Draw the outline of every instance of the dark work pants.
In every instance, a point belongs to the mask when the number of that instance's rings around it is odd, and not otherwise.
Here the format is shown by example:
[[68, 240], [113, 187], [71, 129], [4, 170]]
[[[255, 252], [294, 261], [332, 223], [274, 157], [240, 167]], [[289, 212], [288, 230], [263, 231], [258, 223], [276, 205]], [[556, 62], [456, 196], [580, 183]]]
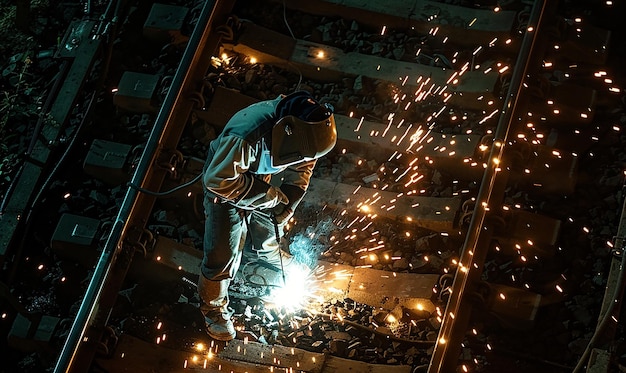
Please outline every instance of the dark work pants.
[[[280, 252], [278, 243], [276, 239], [274, 224], [269, 218], [256, 212], [239, 209], [230, 204], [218, 201], [210, 193], [205, 193], [204, 200], [205, 218], [204, 249], [199, 286], [199, 295], [205, 304], [204, 311], [212, 311], [218, 309], [225, 313], [228, 305], [227, 287], [236, 274], [242, 261], [243, 250], [252, 250], [253, 256], [278, 267], [280, 266]], [[282, 237], [283, 226], [279, 226], [279, 233]]]

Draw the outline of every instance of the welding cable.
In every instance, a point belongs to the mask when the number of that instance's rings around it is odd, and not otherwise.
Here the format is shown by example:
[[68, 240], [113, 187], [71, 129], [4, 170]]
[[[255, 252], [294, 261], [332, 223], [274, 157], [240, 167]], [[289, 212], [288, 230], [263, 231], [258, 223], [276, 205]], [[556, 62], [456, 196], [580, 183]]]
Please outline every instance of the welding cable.
[[203, 173], [199, 173], [199, 174], [189, 181], [183, 184], [177, 186], [169, 190], [161, 192], [157, 192], [146, 189], [139, 186], [131, 182], [129, 182], [125, 185], [140, 192], [146, 194], [159, 197], [168, 195], [190, 186], [194, 184], [199, 181], [202, 177]]
[[[33, 216], [43, 194], [47, 189], [56, 174], [67, 158], [71, 150], [73, 150], [77, 140], [80, 136], [87, 123], [91, 123], [92, 109], [94, 103], [98, 95], [101, 91], [105, 77], [108, 76], [111, 61], [113, 46], [113, 42], [110, 42], [104, 56], [103, 57], [104, 61], [100, 70], [100, 74], [95, 85], [96, 89], [92, 93], [91, 97], [87, 101], [86, 109], [84, 111], [85, 115], [81, 118], [79, 123], [71, 135], [71, 138], [61, 156], [47, 176], [42, 185], [38, 187], [38, 192], [30, 204], [24, 220], [24, 230], [14, 259], [15, 263], [21, 255], [27, 238], [33, 222]], [[69, 71], [71, 64], [63, 62], [60, 68], [60, 72], [46, 101], [51, 100], [52, 95], [56, 97], [55, 90], [58, 91], [63, 78]], [[27, 151], [27, 156], [31, 153], [35, 144], [35, 141], [40, 130], [37, 126], [42, 127], [44, 117], [40, 116], [37, 121], [42, 120], [36, 126], [31, 142]], [[17, 268], [15, 265], [9, 276], [9, 283], [13, 281]], [[120, 1], [117, 0], [114, 16], [118, 14], [120, 10]], [[116, 26], [111, 32], [111, 36], [110, 40], [114, 40], [117, 33]], [[0, 209], [1, 216], [6, 201], [3, 199]], [[111, 5], [111, 2], [107, 8], [107, 12]]]
[[[31, 229], [34, 222], [34, 217], [41, 201], [44, 192], [48, 192], [48, 188], [57, 173], [66, 160], [73, 149], [84, 128], [91, 119], [92, 108], [98, 93], [93, 92], [86, 105], [85, 114], [81, 119], [71, 136], [71, 138], [59, 159], [54, 166], [38, 189], [37, 193], [24, 213], [24, 228], [22, 236], [13, 259], [13, 263], [17, 263], [23, 252], [29, 234], [27, 234]], [[12, 283], [17, 273], [19, 266], [14, 265], [8, 277], [7, 283]]]
[[[48, 94], [44, 103], [40, 110], [36, 123], [32, 132], [32, 136], [24, 156], [30, 159], [31, 154], [36, 144], [45, 121], [49, 117], [47, 115], [55, 97], [57, 97], [57, 93], [69, 69], [70, 65], [65, 59], [61, 64], [58, 71], [52, 79], [52, 87]], [[23, 167], [19, 167], [17, 173], [9, 185], [1, 202], [0, 203], [0, 217], [5, 211], [5, 209], [9, 199], [12, 195], [15, 188], [20, 180], [20, 177], [23, 171]]]
[[26, 156], [30, 156], [35, 146], [42, 128], [46, 119], [48, 119], [49, 111], [52, 105], [53, 101], [57, 96], [62, 82], [64, 82], [68, 71], [69, 71], [70, 65], [65, 59], [61, 64], [57, 73], [53, 78], [53, 85], [48, 95], [44, 104], [40, 110], [30, 143], [25, 154]]
[[[272, 288], [279, 288], [284, 285], [273, 284], [269, 283], [266, 278], [262, 275], [256, 273], [252, 273], [249, 277], [245, 277], [247, 283], [256, 286]], [[240, 270], [244, 275], [248, 266], [257, 264], [273, 270], [275, 267], [271, 265], [271, 269], [268, 264], [261, 260], [253, 260], [245, 262]], [[253, 281], [252, 277], [257, 277], [263, 281], [261, 282]]]
[[[286, 12], [286, 1], [284, 0], [282, 1], [283, 7], [283, 20], [291, 36], [294, 40], [297, 40], [288, 22]], [[295, 90], [299, 90], [303, 79], [303, 75], [302, 73], [297, 66], [293, 65], [290, 61], [287, 61], [287, 65], [295, 69], [299, 75], [299, 79]]]
[[287, 20], [286, 11], [286, 1], [284, 0], [282, 1], [283, 7], [283, 19], [286, 26], [290, 34], [293, 39], [296, 39], [294, 34]]
[[[227, 41], [233, 41], [235, 37], [233, 29], [230, 25], [226, 24], [227, 25], [221, 25], [216, 28], [216, 32], [221, 35], [222, 40]], [[233, 20], [233, 17], [230, 17], [227, 21], [227, 22]]]

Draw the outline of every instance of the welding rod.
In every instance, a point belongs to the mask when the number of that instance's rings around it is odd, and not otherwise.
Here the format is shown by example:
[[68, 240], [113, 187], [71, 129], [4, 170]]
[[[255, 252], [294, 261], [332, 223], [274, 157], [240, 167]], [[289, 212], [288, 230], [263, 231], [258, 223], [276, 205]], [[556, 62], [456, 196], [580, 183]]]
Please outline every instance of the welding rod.
[[285, 272], [283, 264], [282, 252], [280, 246], [280, 236], [279, 231], [278, 222], [274, 214], [271, 214], [270, 218], [274, 226], [274, 230], [278, 247], [279, 255], [281, 270], [283, 281], [283, 285], [287, 286], [286, 285], [286, 279]]

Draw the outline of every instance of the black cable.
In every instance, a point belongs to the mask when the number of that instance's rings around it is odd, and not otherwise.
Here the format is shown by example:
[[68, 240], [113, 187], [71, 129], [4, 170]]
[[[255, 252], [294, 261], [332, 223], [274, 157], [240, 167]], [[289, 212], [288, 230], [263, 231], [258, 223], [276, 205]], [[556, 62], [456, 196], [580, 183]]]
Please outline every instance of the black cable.
[[[43, 193], [46, 192], [50, 184], [74, 147], [84, 128], [90, 120], [93, 105], [97, 96], [97, 92], [93, 92], [88, 102], [85, 114], [76, 128], [69, 142], [60, 158], [56, 163], [41, 186], [37, 189], [39, 190], [25, 212], [24, 227], [22, 236], [13, 259], [13, 263], [17, 263], [25, 247], [27, 239], [30, 237], [28, 233], [31, 229], [34, 222], [34, 217], [39, 206]], [[18, 266], [14, 265], [9, 274], [7, 282], [11, 284], [17, 274]]]
[[[297, 40], [288, 22], [287, 17], [286, 10], [287, 8], [285, 0], [283, 0], [282, 5], [283, 3], [283, 17], [284, 23], [288, 30], [291, 36], [294, 40]], [[302, 73], [299, 68], [295, 65], [294, 65], [289, 61], [288, 60], [287, 65], [292, 67], [296, 70], [299, 75], [299, 79], [295, 90], [299, 90], [303, 79], [303, 77]]]
[[[113, 47], [113, 42], [109, 42], [108, 48], [103, 58], [104, 62], [100, 71], [100, 75], [96, 81], [95, 88], [84, 112], [85, 114], [74, 131], [72, 137], [63, 153], [52, 169], [43, 183], [39, 188], [38, 192], [28, 207], [23, 224], [24, 230], [15, 256], [12, 262], [17, 263], [18, 259], [23, 251], [28, 233], [32, 227], [35, 211], [37, 209], [44, 191], [46, 191], [53, 178], [64, 163], [66, 159], [86, 125], [90, 121], [92, 114], [92, 107], [98, 95], [102, 88], [104, 80], [108, 73], [110, 65]], [[61, 65], [60, 72], [61, 75], [55, 85], [63, 80], [63, 76], [68, 72], [64, 70], [71, 68], [71, 64], [65, 62]], [[33, 137], [27, 153], [29, 157], [34, 145], [38, 132], [36, 127]], [[14, 266], [11, 271], [8, 282], [11, 283], [15, 277], [17, 272], [17, 266]], [[0, 216], [5, 207], [6, 195], [0, 206]], [[116, 28], [111, 32], [112, 36], [109, 40], [115, 40], [114, 36], [118, 34]], [[52, 96], [56, 96], [55, 92], [51, 91], [47, 100]], [[116, 13], [120, 8], [116, 7]]]
[[159, 197], [168, 195], [192, 185], [199, 181], [202, 177], [203, 173], [200, 173], [191, 180], [185, 183], [166, 191], [162, 192], [158, 192], [152, 191], [141, 187], [129, 181], [126, 185], [142, 193], [150, 195]]
[[[259, 274], [254, 273], [249, 276], [245, 276], [246, 268], [250, 265], [256, 265], [263, 266], [270, 269], [275, 269], [274, 265], [270, 267], [267, 263], [261, 260], [256, 260], [247, 261], [240, 270], [244, 275], [244, 277], [247, 283], [256, 286], [272, 288], [280, 288], [284, 285], [272, 284], [268, 283], [266, 278]], [[256, 282], [252, 280], [252, 276], [259, 277], [265, 282], [263, 283]]]

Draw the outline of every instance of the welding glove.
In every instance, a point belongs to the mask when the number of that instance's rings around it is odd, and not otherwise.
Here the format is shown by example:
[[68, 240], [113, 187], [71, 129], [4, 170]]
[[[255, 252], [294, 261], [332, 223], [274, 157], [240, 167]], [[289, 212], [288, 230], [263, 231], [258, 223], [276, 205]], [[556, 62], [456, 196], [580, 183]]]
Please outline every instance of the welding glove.
[[285, 204], [289, 203], [289, 199], [279, 188], [270, 185], [262, 180], [255, 177], [250, 178], [250, 184], [246, 192], [232, 203], [237, 207], [248, 210], [261, 209], [271, 209], [280, 204]]
[[305, 193], [303, 189], [295, 185], [283, 184], [281, 187], [281, 191], [286, 195], [288, 199], [288, 203], [284, 204], [280, 204], [273, 208], [272, 213], [276, 222], [280, 225], [284, 224], [290, 220], [294, 213], [295, 209], [302, 199]]
[[284, 206], [289, 203], [289, 199], [278, 187], [270, 186], [265, 195], [264, 200], [255, 206], [256, 208], [263, 209], [272, 209], [278, 206]]
[[272, 209], [272, 213], [274, 220], [278, 225], [282, 225], [288, 222], [291, 217], [293, 216], [294, 212], [289, 206], [282, 204], [278, 205]]

